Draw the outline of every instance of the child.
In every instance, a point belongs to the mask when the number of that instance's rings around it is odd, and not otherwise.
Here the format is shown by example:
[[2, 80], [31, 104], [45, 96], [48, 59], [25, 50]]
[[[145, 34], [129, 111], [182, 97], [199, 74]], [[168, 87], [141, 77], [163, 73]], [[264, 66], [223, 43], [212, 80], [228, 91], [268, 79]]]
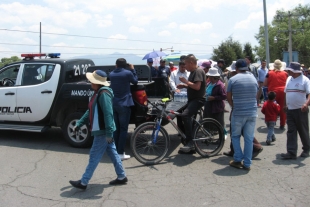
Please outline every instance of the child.
[[275, 101], [276, 93], [272, 91], [271, 90], [268, 94], [268, 100], [264, 102], [263, 106], [261, 110], [262, 113], [265, 114], [265, 122], [268, 128], [268, 133], [267, 137], [266, 144], [269, 145], [276, 140], [274, 133], [274, 127], [276, 123], [277, 117], [280, 111], [280, 106]]

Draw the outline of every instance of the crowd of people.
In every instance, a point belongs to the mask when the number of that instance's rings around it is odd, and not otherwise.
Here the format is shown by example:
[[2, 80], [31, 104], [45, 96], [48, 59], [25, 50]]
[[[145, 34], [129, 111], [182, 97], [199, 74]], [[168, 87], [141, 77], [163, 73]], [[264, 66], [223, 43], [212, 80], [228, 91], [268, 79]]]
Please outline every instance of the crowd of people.
[[[285, 70], [281, 70], [282, 63], [279, 59], [274, 61], [273, 68], [267, 68], [266, 61], [262, 61], [261, 66], [257, 69], [251, 65], [250, 57], [233, 61], [229, 68], [226, 68], [224, 59], [219, 59], [213, 68], [210, 61], [203, 62], [198, 68], [196, 56], [191, 54], [180, 58], [179, 67], [177, 69], [171, 61], [167, 67], [165, 60], [161, 59], [159, 68], [153, 68], [153, 58], [147, 59], [147, 64], [150, 69], [152, 77], [160, 77], [164, 79], [173, 93], [187, 92], [187, 104], [178, 120], [178, 125], [187, 137], [179, 151], [186, 154], [194, 150], [191, 117], [196, 114], [200, 108], [204, 107], [203, 117], [216, 119], [225, 129], [224, 115], [226, 99], [230, 107], [230, 123], [231, 151], [223, 153], [234, 158], [228, 165], [240, 169], [250, 170], [253, 158], [257, 156], [263, 149], [261, 145], [255, 138], [255, 128], [257, 116], [257, 109], [261, 103], [262, 87], [268, 87], [268, 99], [264, 103], [261, 110], [265, 116], [265, 120], [268, 130], [266, 141], [267, 145], [275, 141], [274, 130], [278, 115], [280, 116], [280, 129], [284, 130], [287, 123], [287, 152], [280, 155], [285, 159], [297, 159], [297, 133], [299, 134], [303, 147], [300, 157], [308, 157], [310, 148], [309, 133], [308, 107], [310, 103], [310, 88], [309, 71], [302, 65], [293, 61]], [[107, 82], [107, 74], [99, 70], [86, 74], [87, 79], [91, 82], [91, 86], [95, 93], [91, 98], [87, 110], [81, 119], [76, 122], [75, 131], [85, 124], [89, 124], [94, 141], [90, 151], [89, 162], [81, 179], [76, 181], [70, 181], [71, 186], [81, 189], [85, 189], [106, 150], [113, 163], [117, 178], [111, 181], [110, 185], [126, 184], [128, 180], [121, 161], [131, 158], [124, 151], [127, 137], [129, 120], [131, 111], [130, 107], [134, 105], [130, 91], [130, 84], [137, 84], [138, 80], [134, 66], [127, 63], [123, 57], [116, 60], [116, 68], [110, 74], [110, 83]], [[244, 139], [244, 150], [241, 149], [240, 139], [242, 135]], [[129, 65], [129, 70], [125, 69]]]

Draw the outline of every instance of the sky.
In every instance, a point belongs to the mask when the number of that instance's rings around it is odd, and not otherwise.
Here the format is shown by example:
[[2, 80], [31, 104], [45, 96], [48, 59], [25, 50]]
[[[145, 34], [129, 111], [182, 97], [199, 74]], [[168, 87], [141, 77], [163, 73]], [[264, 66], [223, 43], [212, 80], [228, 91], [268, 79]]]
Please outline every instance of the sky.
[[[46, 53], [55, 52], [60, 52], [64, 58], [88, 55], [95, 55], [122, 53], [125, 58], [131, 54], [142, 56], [154, 50], [162, 48], [165, 53], [170, 54], [173, 47], [174, 52], [189, 53], [198, 55], [211, 54], [214, 48], [231, 36], [242, 44], [249, 42], [254, 46], [258, 44], [254, 36], [258, 33], [259, 26], [264, 24], [263, 0], [159, 0], [155, 1], [131, 0], [74, 0], [30, 0], [21, 0], [17, 1], [7, 0], [0, 0], [0, 58], [18, 56], [23, 53], [39, 53], [39, 34], [41, 21], [42, 39], [41, 37], [42, 52]], [[267, 21], [271, 22], [276, 10], [284, 9], [286, 11], [290, 10], [301, 4], [309, 4], [310, 0], [266, 0], [267, 8]], [[116, 60], [119, 54], [114, 54]]]

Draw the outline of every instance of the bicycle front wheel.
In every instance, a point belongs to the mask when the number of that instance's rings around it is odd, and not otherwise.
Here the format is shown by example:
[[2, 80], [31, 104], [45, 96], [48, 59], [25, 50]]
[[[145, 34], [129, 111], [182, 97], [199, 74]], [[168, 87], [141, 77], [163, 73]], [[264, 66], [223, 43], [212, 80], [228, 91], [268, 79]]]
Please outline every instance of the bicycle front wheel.
[[222, 126], [217, 121], [213, 119], [207, 118], [208, 119], [203, 119], [196, 127], [194, 131], [194, 139], [193, 139], [196, 151], [203, 157], [209, 157], [217, 155], [222, 149], [224, 145], [225, 140], [224, 135], [224, 130]]
[[152, 136], [156, 130], [156, 122], [148, 122], [143, 124], [142, 124], [134, 130], [133, 134], [131, 138], [131, 149], [135, 158], [141, 163], [145, 165], [153, 165], [158, 163], [164, 158], [168, 151], [170, 143], [170, 139], [166, 130], [161, 126], [156, 139], [155, 136]]

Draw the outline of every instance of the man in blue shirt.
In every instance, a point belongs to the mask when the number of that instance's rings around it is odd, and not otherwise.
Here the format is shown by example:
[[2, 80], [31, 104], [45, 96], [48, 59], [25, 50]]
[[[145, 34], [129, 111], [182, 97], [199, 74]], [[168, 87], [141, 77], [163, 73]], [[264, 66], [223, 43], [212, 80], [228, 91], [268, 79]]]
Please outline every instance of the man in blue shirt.
[[119, 58], [116, 62], [116, 69], [111, 72], [109, 76], [111, 84], [109, 85], [112, 89], [114, 94], [113, 103], [113, 109], [115, 125], [116, 125], [116, 130], [113, 134], [117, 151], [119, 155], [122, 160], [131, 158], [130, 156], [125, 154], [124, 149], [125, 148], [129, 122], [130, 121], [131, 109], [130, 107], [134, 105], [130, 89], [130, 83], [135, 85], [139, 82], [133, 65], [129, 64], [130, 70], [125, 69], [127, 65], [127, 61], [123, 58]]
[[[246, 60], [242, 59], [237, 60], [235, 65], [237, 74], [229, 79], [227, 90], [227, 100], [230, 105], [232, 109], [231, 120], [231, 137], [233, 145], [234, 150], [234, 154], [233, 156], [234, 160], [230, 161], [230, 166], [237, 168], [243, 168], [247, 170], [250, 170], [253, 147], [254, 132], [256, 123], [257, 112], [256, 97], [258, 87], [257, 82], [255, 78], [248, 70]], [[242, 151], [240, 143], [240, 139], [242, 132], [244, 137], [244, 151]]]
[[266, 62], [264, 59], [261, 63], [261, 67], [258, 70], [258, 83], [259, 89], [257, 95], [257, 106], [260, 107], [260, 98], [262, 94], [262, 90], [263, 84], [265, 80], [266, 76], [268, 73], [268, 68], [266, 66]]
[[151, 71], [151, 77], [157, 77], [157, 71], [153, 66], [153, 59], [152, 58], [148, 58], [147, 60], [147, 64], [149, 67]]

